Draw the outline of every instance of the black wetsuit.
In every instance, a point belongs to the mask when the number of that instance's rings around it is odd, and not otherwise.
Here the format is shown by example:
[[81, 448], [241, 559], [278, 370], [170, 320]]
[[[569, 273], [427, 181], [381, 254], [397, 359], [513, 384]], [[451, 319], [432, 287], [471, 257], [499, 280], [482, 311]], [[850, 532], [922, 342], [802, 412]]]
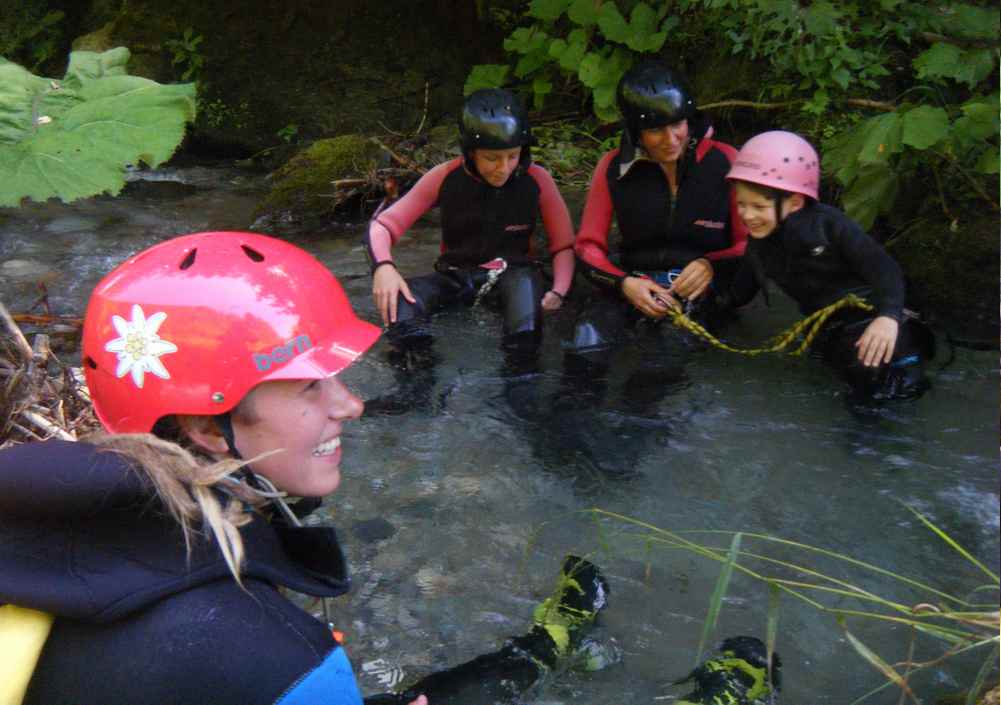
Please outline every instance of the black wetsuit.
[[[905, 284], [902, 269], [879, 243], [837, 208], [819, 203], [813, 203], [786, 217], [777, 230], [769, 236], [749, 241], [744, 259], [727, 294], [730, 303], [739, 306], [749, 302], [769, 278], [798, 303], [802, 314], [808, 315], [837, 301], [851, 293], [864, 298], [875, 307], [875, 314], [851, 308], [837, 315], [827, 325], [817, 345], [822, 354], [847, 376], [857, 391], [867, 397], [886, 398], [915, 396], [927, 387], [922, 365], [934, 352], [934, 336], [905, 307]], [[892, 361], [876, 370], [864, 367], [858, 362], [855, 342], [876, 316], [887, 316], [901, 324]]]
[[230, 705], [330, 703], [360, 705], [361, 698], [347, 658], [325, 624], [298, 608], [279, 593], [278, 585], [316, 596], [332, 597], [346, 592], [348, 585], [344, 560], [332, 528], [279, 528], [259, 517], [240, 529], [246, 552], [242, 589], [233, 578], [213, 539], [201, 537], [193, 543], [189, 558], [176, 519], [166, 514], [145, 480], [117, 454], [99, 451], [86, 443], [49, 442], [17, 446], [0, 452], [0, 602], [37, 609], [57, 615], [27, 691], [23, 705], [192, 705], [196, 703]]

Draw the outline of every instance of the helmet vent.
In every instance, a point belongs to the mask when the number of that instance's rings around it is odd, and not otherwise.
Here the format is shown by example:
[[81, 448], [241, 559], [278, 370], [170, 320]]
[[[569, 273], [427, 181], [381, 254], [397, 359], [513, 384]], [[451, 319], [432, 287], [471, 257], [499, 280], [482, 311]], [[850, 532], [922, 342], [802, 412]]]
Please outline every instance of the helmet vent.
[[255, 262], [262, 262], [265, 258], [263, 254], [252, 248], [246, 245], [241, 245], [242, 249], [249, 259]]
[[86, 356], [84, 360], [85, 364], [92, 369], [97, 369], [98, 367], [96, 362], [91, 356]]
[[193, 265], [195, 261], [197, 253], [197, 247], [188, 252], [182, 260], [179, 265], [179, 269], [183, 270], [187, 269]]

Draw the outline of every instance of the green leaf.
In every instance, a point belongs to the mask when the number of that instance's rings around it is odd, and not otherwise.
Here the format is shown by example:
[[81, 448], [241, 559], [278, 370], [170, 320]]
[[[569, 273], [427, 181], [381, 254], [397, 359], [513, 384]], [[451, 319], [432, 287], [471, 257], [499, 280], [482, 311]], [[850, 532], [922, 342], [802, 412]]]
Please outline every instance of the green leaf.
[[503, 86], [510, 68], [508, 65], [488, 64], [482, 65], [474, 65], [464, 85], [463, 93], [467, 96], [477, 90], [488, 88], [497, 88]]
[[559, 18], [568, 8], [571, 0], [532, 0], [529, 7], [527, 14], [532, 17], [546, 21], [553, 21]]
[[552, 83], [541, 77], [534, 79], [532, 86], [533, 92], [533, 105], [535, 110], [541, 110], [544, 104], [545, 97], [552, 92]]
[[831, 3], [823, 0], [811, 4], [805, 11], [803, 15], [803, 20], [807, 31], [815, 37], [823, 37], [833, 33], [836, 29], [843, 13], [836, 9]]
[[503, 42], [503, 46], [506, 51], [522, 54], [526, 54], [544, 49], [548, 44], [549, 36], [544, 32], [535, 28], [526, 28], [522, 27], [517, 29]]
[[851, 80], [851, 74], [845, 67], [841, 67], [832, 72], [831, 77], [843, 90], [848, 88], [848, 86]]
[[567, 40], [557, 39], [552, 42], [549, 49], [549, 54], [558, 59], [560, 67], [568, 71], [575, 71], [579, 66], [584, 56], [587, 52], [587, 40], [586, 33], [581, 30], [575, 30], [570, 33]]
[[860, 168], [856, 177], [842, 196], [842, 204], [846, 213], [860, 224], [866, 231], [870, 228], [879, 214], [888, 212], [896, 199], [899, 183], [896, 172], [883, 164], [870, 164]]
[[525, 55], [518, 61], [514, 72], [516, 77], [523, 78], [533, 73], [552, 61], [552, 58], [546, 50], [538, 50]]
[[124, 166], [141, 162], [154, 167], [169, 159], [183, 138], [186, 124], [195, 118], [195, 84], [164, 85], [124, 73], [129, 51], [117, 49], [102, 53], [78, 52], [71, 54], [67, 76], [62, 82], [39, 78], [7, 61], [0, 64], [0, 206], [16, 206], [25, 198], [41, 201], [54, 197], [69, 201], [102, 193], [118, 194], [124, 184]]
[[972, 88], [992, 73], [996, 61], [994, 49], [976, 49], [964, 50], [957, 46], [946, 42], [937, 42], [917, 57], [913, 63], [919, 78], [940, 79], [950, 79], [966, 84]]
[[897, 112], [891, 112], [870, 119], [860, 124], [859, 128], [864, 130], [865, 136], [858, 158], [862, 164], [879, 163], [886, 163], [890, 156], [900, 151], [902, 127], [900, 117]]
[[1001, 14], [997, 7], [989, 8], [956, 3], [948, 17], [944, 29], [949, 34], [956, 34], [964, 37], [973, 38], [996, 39], [1001, 28]]
[[579, 25], [586, 27], [592, 26], [597, 23], [598, 15], [595, 0], [573, 0], [569, 8], [568, 13], [570, 20]]
[[601, 7], [598, 13], [598, 25], [604, 37], [609, 40], [620, 43], [625, 43], [630, 36], [629, 25], [618, 9], [614, 2], [604, 2]]
[[977, 172], [985, 174], [999, 174], [999, 153], [997, 147], [993, 147], [982, 153], [974, 167]]
[[599, 54], [593, 51], [587, 53], [581, 61], [578, 71], [578, 76], [581, 82], [586, 86], [592, 89], [601, 82], [602, 75], [603, 57]]
[[924, 150], [934, 145], [947, 136], [949, 129], [949, 119], [945, 109], [924, 105], [907, 112], [903, 115], [903, 122], [902, 139], [903, 143], [920, 150]]
[[998, 94], [995, 93], [983, 101], [970, 101], [960, 107], [965, 117], [959, 119], [957, 123], [965, 119], [965, 125], [971, 138], [981, 140], [998, 135], [999, 125]]

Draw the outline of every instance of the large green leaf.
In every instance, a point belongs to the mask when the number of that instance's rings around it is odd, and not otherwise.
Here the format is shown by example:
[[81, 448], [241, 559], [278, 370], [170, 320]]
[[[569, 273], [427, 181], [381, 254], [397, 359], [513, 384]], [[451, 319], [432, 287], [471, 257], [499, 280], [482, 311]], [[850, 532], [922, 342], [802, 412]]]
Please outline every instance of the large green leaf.
[[598, 14], [598, 25], [602, 33], [606, 39], [624, 44], [630, 36], [629, 24], [619, 11], [614, 2], [606, 2], [601, 5]]
[[886, 163], [890, 156], [900, 151], [902, 142], [902, 126], [900, 116], [897, 112], [891, 112], [870, 119], [860, 124], [857, 129], [862, 129], [865, 134], [863, 145], [858, 157], [860, 162], [864, 164], [877, 163]]
[[938, 41], [917, 57], [913, 63], [919, 78], [941, 79], [946, 78], [965, 84], [972, 88], [989, 76], [993, 70], [996, 63], [995, 49], [963, 49], [953, 44]]
[[546, 21], [553, 21], [559, 18], [568, 8], [571, 0], [532, 0], [527, 15]]
[[195, 118], [195, 84], [162, 85], [140, 77], [127, 75], [128, 50], [121, 48], [102, 53], [73, 52], [65, 78], [61, 81], [40, 78], [7, 61], [0, 62], [0, 206], [16, 206], [25, 198], [42, 201], [54, 197], [69, 201], [102, 193], [118, 194], [125, 182], [125, 165], [142, 163], [155, 167], [170, 158], [183, 138], [186, 124]]
[[949, 119], [945, 109], [924, 105], [907, 112], [903, 115], [903, 128], [902, 139], [903, 143], [920, 150], [927, 149], [940, 141], [948, 134], [949, 126]]
[[898, 177], [895, 171], [881, 164], [869, 164], [860, 169], [856, 178], [842, 196], [842, 203], [847, 214], [855, 220], [865, 229], [870, 229], [878, 214], [888, 212], [895, 201], [899, 185]]
[[571, 21], [579, 25], [587, 27], [596, 24], [598, 17], [595, 0], [574, 0], [569, 8], [568, 15]]
[[481, 65], [474, 65], [470, 73], [465, 82], [463, 92], [467, 96], [476, 91], [476, 90], [501, 87], [504, 83], [510, 68], [509, 66], [500, 64], [483, 64]]

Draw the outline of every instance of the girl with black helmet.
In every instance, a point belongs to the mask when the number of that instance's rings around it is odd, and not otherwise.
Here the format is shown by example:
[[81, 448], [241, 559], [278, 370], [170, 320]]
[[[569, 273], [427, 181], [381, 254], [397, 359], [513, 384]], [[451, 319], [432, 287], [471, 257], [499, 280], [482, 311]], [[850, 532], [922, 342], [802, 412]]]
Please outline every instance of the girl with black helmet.
[[[579, 352], [608, 349], [626, 320], [661, 319], [682, 300], [693, 302], [709, 299], [712, 281], [729, 275], [735, 258], [742, 256], [746, 242], [746, 230], [734, 212], [725, 177], [737, 150], [713, 139], [713, 128], [697, 110], [691, 93], [678, 73], [657, 62], [646, 62], [625, 73], [618, 86], [618, 103], [623, 116], [621, 147], [605, 154], [595, 169], [575, 247], [587, 277], [603, 291], [598, 301], [577, 321], [572, 350]], [[622, 237], [616, 263], [609, 255], [608, 232], [614, 215]]]
[[[541, 340], [542, 312], [559, 309], [571, 285], [574, 271], [573, 228], [568, 210], [548, 171], [531, 163], [530, 150], [532, 139], [526, 110], [518, 97], [506, 90], [492, 89], [475, 92], [466, 99], [459, 120], [463, 156], [440, 165], [425, 174], [403, 198], [374, 217], [366, 239], [372, 264], [374, 299], [392, 342], [403, 349], [430, 338], [425, 323], [430, 314], [457, 303], [472, 304], [486, 284], [498, 294], [504, 317], [503, 340], [505, 349], [534, 352]], [[422, 214], [436, 205], [442, 209], [442, 250], [433, 273], [405, 280], [399, 272], [390, 252], [393, 246]], [[548, 248], [553, 264], [553, 284], [547, 290], [536, 265], [533, 237], [540, 211], [548, 238]]]

